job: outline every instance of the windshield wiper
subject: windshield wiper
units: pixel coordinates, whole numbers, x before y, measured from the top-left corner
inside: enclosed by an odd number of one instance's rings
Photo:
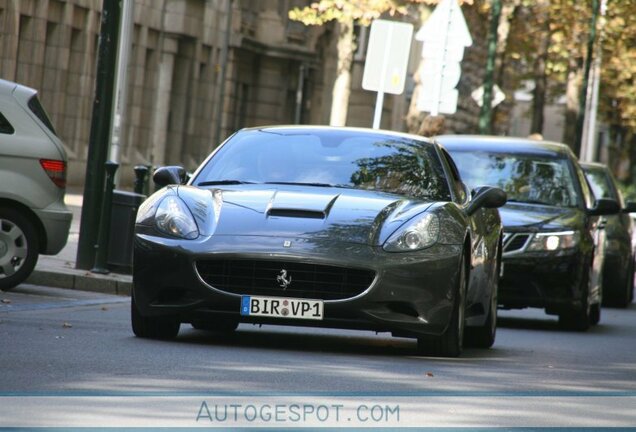
[[[350,186],[346,185],[336,185],[327,183],[313,182],[284,182],[280,181],[282,182],[265,182],[265,184],[270,184],[289,185],[310,186],[321,187],[325,187],[346,188],[350,188]]]
[[[222,185],[228,185],[249,184],[253,184],[256,182],[237,180],[226,179],[224,180],[205,181],[197,184],[197,186],[201,186]]]
[[[554,204],[548,203],[544,201],[529,199],[522,200],[516,199],[507,199],[507,202],[523,203],[530,204],[551,205],[556,205]]]

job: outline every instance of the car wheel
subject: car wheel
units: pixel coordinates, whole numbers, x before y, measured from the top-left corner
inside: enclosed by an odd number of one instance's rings
[[[592,325],[596,325],[600,322],[601,314],[601,305],[599,303],[593,304],[590,309],[590,324]]]
[[[230,332],[235,331],[239,324],[238,321],[229,319],[217,319],[210,321],[195,321],[190,324],[194,329],[213,332]]]
[[[626,277],[623,283],[623,290],[617,294],[615,301],[613,305],[620,308],[624,308],[628,307],[632,300],[634,283],[634,266],[633,261],[624,276]]]
[[[180,321],[174,317],[145,317],[141,315],[136,304],[134,295],[131,296],[131,319],[132,329],[135,336],[143,338],[162,339],[172,339],[176,337],[180,328]]]
[[[35,228],[32,222],[18,210],[11,208],[0,208],[0,289],[5,291],[13,288],[23,282],[32,272],[37,262],[39,251],[39,242]]]
[[[439,357],[456,357],[460,355],[463,348],[463,344],[465,324],[465,302],[467,281],[465,259],[462,257],[458,271],[457,290],[453,304],[453,309],[449,324],[443,334],[439,336],[418,337],[418,353],[425,355]]]
[[[589,270],[581,282],[582,299],[579,307],[559,313],[559,325],[567,329],[578,331],[585,331],[589,329],[592,319],[592,306],[589,302],[590,285],[592,280],[591,274],[592,268],[590,264]],[[597,305],[599,309],[598,316],[600,320],[600,306],[598,303]]]
[[[495,286],[491,294],[490,307],[488,315],[484,324],[478,327],[466,327],[465,332],[464,345],[467,346],[486,349],[491,347],[495,343],[497,323],[497,286]]]

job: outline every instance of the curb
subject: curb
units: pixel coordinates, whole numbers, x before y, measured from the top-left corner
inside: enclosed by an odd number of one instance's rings
[[[30,284],[75,290],[95,292],[105,294],[110,294],[126,296],[130,296],[132,285],[132,276],[113,273],[106,275],[97,274],[82,270],[70,269],[64,269],[61,271],[58,269],[36,268],[25,282]]]

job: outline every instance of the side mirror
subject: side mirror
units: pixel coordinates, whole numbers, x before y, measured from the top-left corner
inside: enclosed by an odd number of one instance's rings
[[[504,205],[507,201],[507,194],[502,189],[495,187],[483,186],[476,189],[471,200],[466,208],[467,215],[471,215],[481,208],[498,208]]]
[[[632,213],[636,212],[636,201],[628,201],[625,203],[625,207],[622,211],[625,213]]]
[[[612,199],[602,198],[597,200],[594,207],[588,210],[588,214],[592,216],[607,215],[611,215],[619,213],[621,210],[619,205],[617,201]]]
[[[185,184],[186,180],[186,172],[184,168],[179,166],[165,166],[157,169],[153,175],[153,181],[157,186],[162,187],[172,184]]]

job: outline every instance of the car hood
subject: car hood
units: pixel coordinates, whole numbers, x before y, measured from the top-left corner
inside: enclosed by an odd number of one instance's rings
[[[583,225],[583,212],[577,208],[564,208],[532,204],[514,203],[508,203],[499,209],[499,211],[505,231],[526,231],[533,232],[545,230],[576,229]]]
[[[373,191],[337,188],[259,185],[245,185],[231,187],[203,189],[187,186],[180,186],[178,192],[193,212],[203,235],[254,236],[271,236],[285,238],[331,238],[346,242],[369,244],[381,244],[403,223],[429,208],[433,203],[405,198],[401,196]],[[201,216],[202,197],[205,193],[210,198],[208,206],[213,208]]]

